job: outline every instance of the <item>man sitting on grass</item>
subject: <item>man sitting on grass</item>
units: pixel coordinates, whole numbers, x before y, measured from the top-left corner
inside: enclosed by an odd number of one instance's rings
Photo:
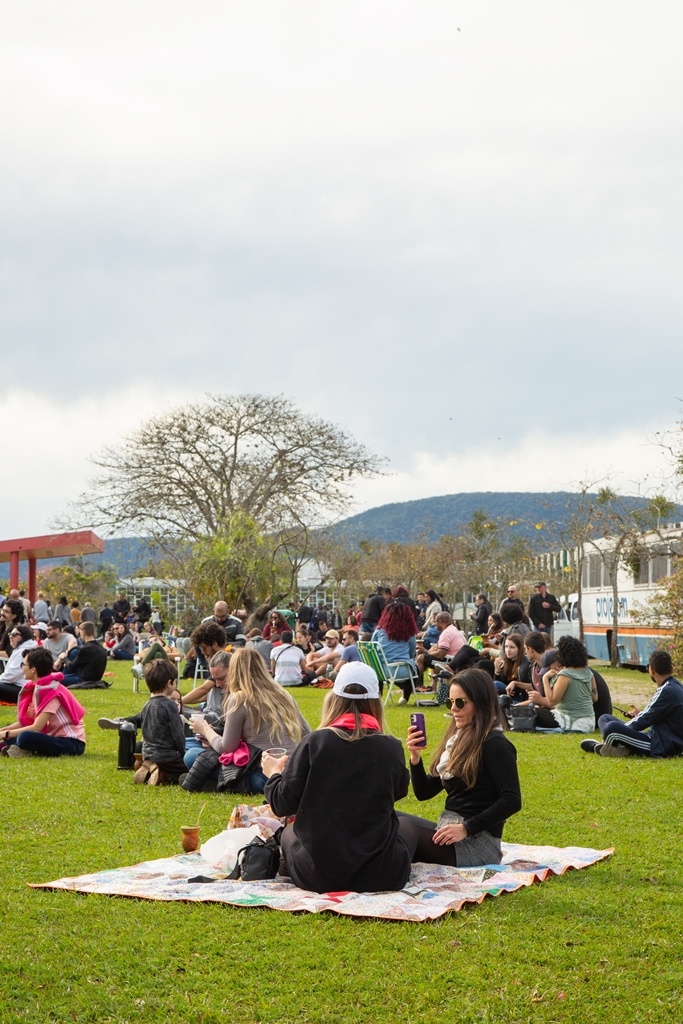
[[[320,651],[313,651],[306,656],[305,663],[306,674],[305,679],[313,685],[322,688],[331,688],[334,684],[326,678],[329,671],[335,667],[341,656],[343,648],[339,641],[339,634],[336,630],[328,629],[325,634],[324,644]],[[315,682],[316,678],[321,679],[321,682]]]
[[[142,766],[135,772],[134,782],[153,786],[165,784],[177,784],[180,776],[187,771],[184,763],[185,743],[184,728],[178,705],[170,698],[177,687],[177,671],[174,665],[168,661],[157,659],[145,666],[144,677],[151,694],[140,714],[143,734],[142,756],[143,760]]]
[[[647,706],[627,723],[607,714],[600,716],[598,725],[603,737],[602,743],[592,740],[584,740],[581,744],[582,750],[606,757],[623,757],[631,754],[659,758],[683,755],[683,685],[674,677],[671,658],[667,651],[657,650],[650,655],[648,670],[651,678],[657,685],[657,689]]]
[[[191,638],[191,642],[196,651],[201,652],[208,667],[214,655],[220,652],[224,652],[227,644],[227,638],[225,630],[214,621],[209,620],[204,622],[193,631]],[[222,704],[222,692],[216,690],[215,681],[210,674],[208,678],[204,679],[201,683],[182,699],[183,705],[193,705],[205,702],[207,711],[212,711],[220,715]]]
[[[108,663],[108,657],[106,651],[95,638],[95,627],[93,623],[86,621],[81,623],[79,629],[82,641],[82,647],[78,648],[73,659],[67,659],[66,667],[68,671],[64,675],[63,686],[72,689],[104,688],[111,684],[103,682],[103,675]]]

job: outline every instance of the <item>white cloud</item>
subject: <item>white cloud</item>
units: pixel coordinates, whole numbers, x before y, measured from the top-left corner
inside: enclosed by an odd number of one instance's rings
[[[507,453],[504,444],[442,457],[430,452],[416,453],[408,468],[371,481],[362,481],[355,488],[356,512],[390,502],[397,502],[463,492],[488,491],[572,491],[580,481],[603,480],[623,493],[655,493],[664,490],[672,495],[674,481],[670,466],[661,450],[637,431],[626,431],[607,437],[584,438],[570,429],[563,435],[547,434],[542,444],[539,435],[527,435]]]
[[[615,438],[673,420],[683,366],[681,276],[683,238],[680,38],[683,7],[672,0],[631,0],[616,12],[613,0],[578,0],[574,3],[375,0],[229,0],[116,0],[28,0],[6,7],[0,44],[0,89],[3,95],[3,158],[0,168],[0,332],[4,347],[3,386],[25,392],[31,374],[30,417],[40,402],[48,403],[50,436],[71,436],[82,399],[96,388],[115,428],[148,407],[143,392],[128,404],[131,381],[147,379],[154,394],[215,391],[286,393],[307,410],[339,423],[409,473],[368,493],[404,498],[403,488],[432,493],[470,486],[457,475],[500,482],[511,471],[495,440],[510,422],[503,444],[536,457],[537,467],[519,466],[510,487],[546,474],[526,436],[562,434],[551,449],[564,455],[594,422],[601,439],[594,460],[602,466],[621,461],[601,453]],[[547,473],[564,482],[582,474],[580,465]],[[107,428],[89,414],[90,431],[106,438]]]
[[[354,484],[354,513],[386,503],[468,491],[533,491],[570,490],[580,480],[609,477],[613,486],[628,493],[647,493],[664,488],[671,493],[673,482],[671,469],[660,449],[637,430],[624,431],[607,436],[584,437],[569,425],[563,434],[548,433],[542,446],[536,433],[524,436],[506,452],[505,438],[492,445],[455,452],[445,456],[427,450],[411,455],[407,450],[388,464],[386,476]],[[157,412],[203,398],[199,389],[186,388],[180,379],[174,387],[156,388],[153,372],[144,375],[146,382],[99,396],[63,400],[52,397],[37,399],[29,389],[13,390],[1,401],[2,420],[20,431],[25,463],[16,472],[15,498],[3,504],[3,533],[6,538],[47,533],[51,522],[83,491],[95,469],[88,460],[106,444],[112,444]],[[317,408],[308,401],[306,410],[330,416],[325,401]]]
[[[117,438],[138,426],[144,419],[168,406],[190,399],[187,391],[164,389],[162,393],[151,387],[141,384],[126,390],[85,398],[66,399],[38,398],[29,390],[15,390],[3,397],[0,409],[3,423],[9,424],[13,436],[20,436],[22,442],[11,449],[18,460],[9,465],[10,483],[3,502],[3,533],[5,539],[42,535],[49,531],[51,521],[66,509],[67,502],[77,499],[95,469],[88,460],[106,444],[115,443]]]

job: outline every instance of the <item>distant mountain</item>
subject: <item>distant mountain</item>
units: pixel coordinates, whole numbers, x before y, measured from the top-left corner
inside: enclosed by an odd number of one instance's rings
[[[578,505],[580,495],[568,492],[468,492],[382,505],[348,518],[335,527],[335,534],[346,539],[405,543],[425,535],[429,541],[436,541],[441,535],[459,535],[476,510],[481,509],[494,521],[509,530],[530,540],[537,549],[551,546],[560,528]],[[646,504],[646,498],[628,498],[635,508]],[[680,508],[675,518],[683,518]]]
[[[105,549],[103,554],[89,555],[84,558],[84,563],[93,568],[98,568],[104,564],[113,565],[118,571],[122,578],[138,574],[138,570],[145,569],[152,555],[148,540],[144,538],[114,538],[105,540]],[[50,568],[68,561],[68,559],[40,559],[38,563],[38,568]]]
[[[555,545],[557,534],[579,501],[579,495],[568,492],[468,492],[382,505],[345,519],[334,528],[334,533],[341,538],[352,541],[366,540],[404,543],[425,535],[429,541],[436,541],[441,535],[457,535],[463,530],[475,511],[481,509],[503,528],[529,539],[537,549],[547,549]],[[95,568],[104,563],[115,566],[122,578],[144,574],[154,555],[148,539],[139,538],[114,538],[106,540],[104,554],[87,556],[85,562]],[[39,560],[39,568],[57,565],[67,559]],[[646,504],[646,499],[634,497],[627,500],[637,507]],[[679,507],[674,519],[683,521],[683,508]]]

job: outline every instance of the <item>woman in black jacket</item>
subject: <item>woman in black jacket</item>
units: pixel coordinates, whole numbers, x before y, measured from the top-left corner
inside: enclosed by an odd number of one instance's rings
[[[489,675],[478,669],[469,669],[459,674],[449,690],[453,719],[426,773],[421,757],[425,736],[413,726],[409,729],[407,741],[410,759],[413,790],[418,800],[431,799],[443,789],[446,793],[445,810],[436,823],[411,815],[399,814],[401,835],[408,844],[413,860],[457,866],[474,866],[501,862],[501,841],[505,820],[522,808],[514,745],[504,736],[496,690]]]
[[[499,694],[507,694],[513,702],[526,701],[533,687],[532,683],[531,666],[525,652],[525,643],[521,635],[513,632],[506,637],[501,650],[502,656],[496,659],[494,683]]]
[[[353,662],[341,667],[332,690],[325,699],[321,728],[305,736],[289,759],[271,757],[267,752],[262,755],[262,770],[268,778],[265,788],[265,799],[277,816],[297,815],[293,824],[284,828],[281,843],[289,874],[298,886],[315,892],[400,890],[409,879],[411,856],[399,833],[399,822],[393,804],[408,794],[409,775],[401,742],[383,733],[383,710],[376,673],[363,663]]]

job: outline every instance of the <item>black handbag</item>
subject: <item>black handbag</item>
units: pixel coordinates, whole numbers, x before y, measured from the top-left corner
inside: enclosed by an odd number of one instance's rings
[[[513,705],[506,709],[506,713],[510,716],[512,724],[512,731],[529,732],[536,730],[537,712],[535,705]]]
[[[229,764],[220,764],[217,791],[223,793],[249,793],[250,791],[246,783],[247,777],[260,767],[262,750],[250,744],[246,744],[249,751],[249,759],[247,763],[241,766],[237,766],[233,763]]]
[[[255,881],[276,878],[280,862],[280,848],[279,843],[280,829],[276,835],[265,841],[258,836],[254,838],[250,844],[242,848],[238,853],[235,867],[228,877],[229,880]]]

